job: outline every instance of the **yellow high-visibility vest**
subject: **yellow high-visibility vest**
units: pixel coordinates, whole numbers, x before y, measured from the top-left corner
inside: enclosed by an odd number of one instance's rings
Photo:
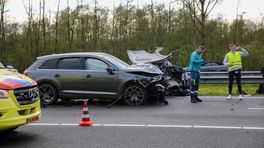
[[[230,51],[228,54],[228,63],[231,63],[232,65],[233,66],[229,66],[228,69],[230,70],[235,69],[242,68],[242,64],[240,52],[235,52],[235,55],[233,55]]]

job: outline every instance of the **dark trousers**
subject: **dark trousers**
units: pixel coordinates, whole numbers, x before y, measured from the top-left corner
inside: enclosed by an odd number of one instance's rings
[[[190,93],[191,97],[197,97],[198,95],[199,86],[200,78],[200,73],[198,72],[190,72],[191,80]]]
[[[238,87],[238,90],[239,94],[242,94],[241,83],[241,70],[239,69],[240,70],[230,71],[229,74],[229,88],[228,86],[229,90],[229,95],[233,94],[232,93],[232,89],[234,78],[235,76]]]

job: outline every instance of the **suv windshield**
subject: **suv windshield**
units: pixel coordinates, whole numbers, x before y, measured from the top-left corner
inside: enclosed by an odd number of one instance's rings
[[[5,67],[0,61],[0,69],[4,69]]]
[[[130,66],[128,64],[121,60],[113,56],[109,55],[103,57],[115,65],[120,69],[124,69],[125,67]]]

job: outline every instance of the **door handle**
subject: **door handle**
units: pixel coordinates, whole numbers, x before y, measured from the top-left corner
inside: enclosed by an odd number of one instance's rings
[[[59,74],[55,74],[54,77],[60,77],[60,75]]]
[[[89,78],[93,77],[92,76],[88,74],[84,77]]]

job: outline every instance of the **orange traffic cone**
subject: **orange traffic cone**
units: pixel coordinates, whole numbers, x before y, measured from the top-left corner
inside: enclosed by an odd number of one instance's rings
[[[90,117],[88,109],[87,101],[84,101],[84,105],[83,109],[82,120],[79,125],[80,126],[92,126],[93,123],[92,122],[90,119]]]

